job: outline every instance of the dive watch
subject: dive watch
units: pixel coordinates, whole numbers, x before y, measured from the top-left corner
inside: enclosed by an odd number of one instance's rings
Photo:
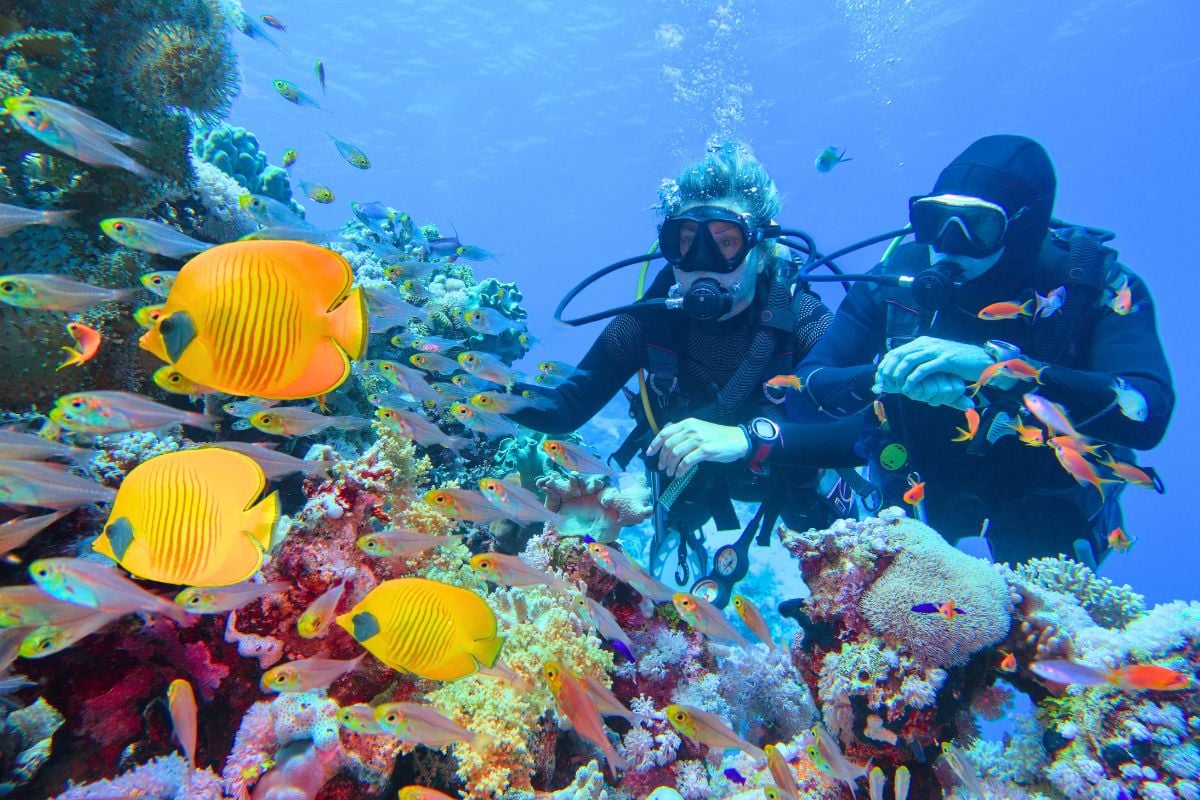
[[[996,363],[1017,358],[1022,354],[1020,348],[1010,343],[1001,340],[993,339],[984,343],[983,348],[992,359]]]
[[[779,443],[781,436],[780,427],[772,420],[765,417],[759,417],[752,420],[746,425],[739,426],[746,435],[750,443],[750,450],[747,457],[749,470],[756,475],[766,475],[770,471],[766,462],[775,446]]]

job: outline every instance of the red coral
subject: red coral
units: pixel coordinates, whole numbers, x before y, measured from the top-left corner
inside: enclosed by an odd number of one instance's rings
[[[194,641],[183,646],[183,654],[185,658],[187,671],[193,679],[192,684],[204,701],[211,701],[222,680],[230,674],[230,669],[226,664],[212,662],[212,655],[207,643],[203,641]]]
[[[138,735],[143,730],[142,708],[154,692],[155,670],[148,666],[137,666],[131,671],[118,676],[106,691],[89,699],[83,707],[80,731],[102,745],[123,745]]]

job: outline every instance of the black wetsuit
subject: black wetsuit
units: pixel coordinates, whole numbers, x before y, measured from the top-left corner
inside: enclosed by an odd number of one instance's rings
[[[1121,519],[1115,498],[1102,509],[1098,490],[1080,485],[1060,466],[1051,447],[1030,447],[1009,434],[988,447],[982,427],[975,442],[953,442],[957,428],[966,428],[963,411],[918,403],[898,394],[884,397],[888,430],[882,430],[874,414],[867,414],[859,448],[872,462],[872,477],[884,490],[884,503],[900,505],[909,472],[917,472],[926,485],[924,504],[928,522],[951,541],[978,534],[985,519],[989,520],[988,539],[997,560],[1013,562],[1037,556],[1072,555],[1073,540],[1090,536],[1097,555],[1104,547],[1104,536]],[[996,413],[1018,414],[1023,393],[1035,389],[1039,395],[1063,406],[1081,434],[1116,447],[1117,460],[1128,461],[1128,449],[1152,449],[1163,437],[1175,401],[1169,370],[1157,333],[1152,302],[1143,281],[1117,264],[1103,280],[1108,287],[1128,277],[1134,311],[1121,316],[1105,304],[1113,292],[1100,293],[1088,308],[1071,310],[1082,315],[1073,351],[1058,362],[1043,357],[1042,386],[1022,382],[1006,392],[985,387],[979,399],[993,406],[983,419],[990,424]],[[991,302],[1030,299],[1035,288],[1045,295],[1057,277],[1044,274],[1054,254],[1046,233],[1053,193],[1053,174],[1035,158],[1035,168],[1028,167],[1031,154],[1018,137],[989,137],[992,148],[975,149],[971,169],[944,173],[934,193],[951,192],[986,197],[998,174],[1013,181],[1008,194],[1026,193],[1032,197],[999,196],[994,201],[1013,209],[1025,201],[1043,205],[1032,226],[1012,232],[1004,259],[984,275],[961,286],[952,305],[937,312],[910,315],[917,324],[894,347],[920,335],[981,345],[988,340],[1004,340],[1036,358],[1063,320],[1059,314],[1040,319],[980,320],[976,314]],[[834,418],[860,413],[875,400],[871,390],[879,357],[887,350],[889,305],[894,316],[914,301],[878,285],[857,284],[839,308],[832,327],[798,369],[807,382],[807,397],[797,401],[798,407],[812,402]],[[1116,404],[1115,381],[1119,377],[1145,397],[1148,414],[1143,422],[1127,418]],[[895,442],[907,449],[907,462],[890,471],[879,464],[883,448]]]
[[[665,414],[657,417],[660,425],[694,415],[689,413],[708,405],[746,357],[757,328],[761,305],[757,300],[750,308],[727,321],[708,323],[691,320],[681,312],[650,306],[643,313],[618,315],[607,326],[579,364],[580,375],[545,394],[556,401],[552,410],[527,409],[510,416],[517,423],[545,433],[558,434],[575,430],[599,411],[642,367],[654,384],[654,364],[649,351],[666,339],[679,343],[677,385],[668,400]],[[789,421],[782,406],[768,402],[757,385],[731,418],[712,421],[733,426],[764,415],[781,424],[781,441],[767,461],[772,470],[794,468],[807,470],[808,475],[798,480],[812,480],[814,468],[848,466],[863,463],[852,449],[858,426],[853,421],[830,425],[824,421]],[[832,313],[814,296],[807,294],[794,306],[798,322],[786,367],[793,367],[810,349],[832,321]],[[706,464],[701,469],[708,476],[686,492],[700,496],[713,481],[724,483],[733,499],[761,500],[761,488],[743,461],[726,464]],[[660,278],[647,296],[655,296],[664,284]],[[683,527],[700,526],[693,517]],[[756,298],[766,295],[761,284]]]

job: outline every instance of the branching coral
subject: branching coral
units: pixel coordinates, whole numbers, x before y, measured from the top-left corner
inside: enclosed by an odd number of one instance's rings
[[[1111,628],[1121,628],[1146,612],[1144,597],[1127,586],[1117,586],[1108,579],[1097,576],[1088,566],[1062,557],[1033,559],[1016,567],[1016,574],[1026,581],[1053,591],[1070,595],[1078,601],[1098,625]]]

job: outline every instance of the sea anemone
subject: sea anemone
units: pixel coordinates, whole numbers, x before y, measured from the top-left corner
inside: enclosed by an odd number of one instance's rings
[[[142,39],[131,48],[126,57],[126,74],[131,84],[131,95],[140,99],[143,104],[188,113],[203,123],[214,123],[226,115],[238,91],[238,76],[236,55],[227,34],[220,30],[207,31],[178,23],[163,23],[148,28]]]

